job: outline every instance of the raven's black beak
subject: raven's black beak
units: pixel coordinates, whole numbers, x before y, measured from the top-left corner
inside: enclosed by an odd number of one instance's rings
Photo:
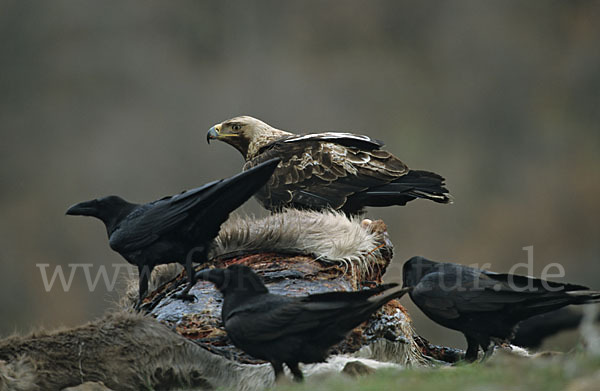
[[[212,282],[219,289],[224,283],[225,277],[224,273],[224,269],[208,269],[208,268],[200,271],[195,274],[196,280],[202,280]]]
[[[98,210],[97,207],[97,200],[90,200],[92,201],[87,201],[76,204],[70,207],[66,212],[67,215],[88,216],[95,216]]]
[[[213,139],[218,139],[220,130],[220,125],[216,125],[212,127],[211,127],[208,132],[207,135],[207,143],[210,144],[210,140]]]

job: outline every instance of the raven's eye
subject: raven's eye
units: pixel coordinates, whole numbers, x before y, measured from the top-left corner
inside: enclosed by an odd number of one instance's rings
[[[235,131],[237,131],[241,129],[241,125],[237,124],[233,124],[235,125],[232,125],[232,129]]]

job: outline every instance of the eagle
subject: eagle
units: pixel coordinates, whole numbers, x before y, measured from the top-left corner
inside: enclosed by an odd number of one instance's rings
[[[245,160],[243,170],[247,170],[263,162],[276,157],[282,159],[272,177],[254,196],[268,210],[275,211],[287,208],[318,210],[330,209],[342,211],[348,214],[359,214],[368,206],[379,207],[405,204],[417,198],[422,198],[445,204],[451,200],[442,176],[432,172],[411,169],[391,153],[382,149],[385,143],[367,136],[350,133],[333,132],[297,134],[275,128],[260,120],[249,116],[239,116],[215,125],[207,132],[207,142],[216,139],[230,144],[240,152]]]

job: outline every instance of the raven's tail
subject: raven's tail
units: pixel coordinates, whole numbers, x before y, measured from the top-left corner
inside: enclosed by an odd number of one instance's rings
[[[383,293],[399,286],[393,283],[391,284],[384,284],[374,288],[353,292],[331,292],[318,294],[309,296],[311,301],[319,303],[327,302],[338,303],[344,302],[346,304],[342,306],[331,306],[335,309],[329,312],[320,311],[318,316],[329,319],[334,320],[343,332],[340,336],[340,340],[349,331],[368,319],[372,314],[389,301],[394,299],[398,299],[414,288],[399,288],[389,292]]]
[[[583,304],[600,303],[600,291],[577,291],[573,292],[568,292],[568,294],[573,300],[573,304]]]
[[[389,290],[396,287],[398,284],[383,284],[385,285],[371,289],[352,293],[357,297],[361,296],[359,301],[360,303],[354,308],[348,310],[346,314],[338,315],[338,320],[341,324],[345,324],[345,328],[349,330],[357,326],[366,320],[375,312],[391,300],[400,298],[414,288],[410,287],[400,288],[387,293],[376,296],[374,294]],[[365,292],[369,292],[368,295],[373,296],[365,300]]]
[[[540,314],[556,310],[569,305],[576,305],[600,303],[600,291],[590,291],[579,290],[575,291],[553,293],[547,293],[541,296],[528,301],[522,309],[527,316],[525,317],[528,318]]]
[[[451,199],[449,192],[444,183],[445,179],[441,176],[432,172],[417,170],[410,170],[407,174],[387,184],[371,188],[356,194],[347,202],[368,206],[380,206],[403,205],[417,198],[421,198],[431,200],[438,203],[450,203]]]
[[[379,297],[374,297],[368,300],[373,303],[375,310],[384,305],[391,300],[400,298],[413,289],[413,287],[406,287],[390,292]],[[385,290],[390,289],[391,285],[390,287],[385,288]]]

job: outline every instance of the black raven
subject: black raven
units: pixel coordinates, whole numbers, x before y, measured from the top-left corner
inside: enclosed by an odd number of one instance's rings
[[[297,363],[312,363],[325,361],[330,347],[343,340],[350,331],[368,319],[371,314],[390,300],[403,296],[411,288],[398,290],[379,297],[372,296],[397,286],[393,283],[355,292],[333,292],[297,297],[290,297],[271,294],[258,275],[249,267],[241,265],[233,265],[225,269],[205,269],[195,274],[197,278],[212,282],[223,295],[222,318],[226,330],[233,343],[250,355],[270,362],[274,370],[276,379],[283,375],[283,363],[287,365],[296,380],[301,381],[304,377]]]
[[[403,265],[403,286],[413,288],[409,295],[413,301],[430,319],[443,326],[460,331],[465,335],[468,345],[465,359],[469,361],[477,360],[479,345],[487,355],[491,352],[491,341],[511,341],[515,327],[522,320],[572,304],[586,304],[600,301],[600,292],[590,291],[584,286],[549,281],[512,274],[501,274],[451,263],[439,263],[420,257],[413,257]]]
[[[532,317],[519,323],[515,331],[515,335],[511,342],[515,345],[528,348],[540,348],[545,339],[564,331],[575,329],[579,327],[584,317],[584,313],[567,307],[554,311]],[[600,323],[600,315],[594,320]]]
[[[92,216],[101,219],[106,227],[111,248],[122,255],[128,262],[138,267],[139,277],[139,299],[136,306],[138,309],[147,293],[148,282],[151,271],[156,265],[177,262],[186,266],[189,284],[180,296],[184,298],[191,299],[188,293],[196,281],[192,272],[192,262],[206,262],[207,252],[211,242],[218,234],[220,226],[228,217],[230,213],[241,205],[266,183],[279,163],[279,159],[273,159],[252,169],[223,180],[215,181],[198,188],[142,205],[128,202],[117,196],[110,196],[76,204],[67,210],[67,215],[77,215]]]

